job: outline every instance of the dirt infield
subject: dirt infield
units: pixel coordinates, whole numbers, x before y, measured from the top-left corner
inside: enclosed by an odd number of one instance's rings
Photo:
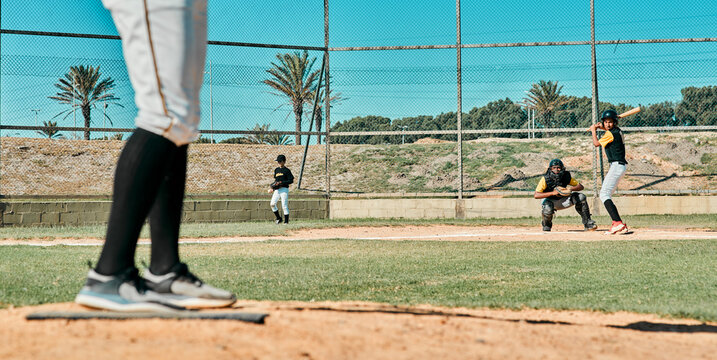
[[[226,320],[61,320],[27,321],[24,316],[34,311],[85,311],[78,305],[67,303],[0,310],[0,359],[83,359],[87,358],[120,359],[388,359],[527,359],[563,358],[630,359],[714,359],[717,352],[717,323],[701,323],[689,320],[669,320],[650,315],[626,313],[607,314],[577,311],[562,312],[546,310],[513,311],[481,309],[441,308],[427,306],[401,307],[369,303],[342,303],[252,302],[242,301],[229,311],[266,312],[269,316],[263,325]]]
[[[717,323],[704,323],[687,319],[667,319],[653,315],[622,312],[609,314],[583,311],[467,309],[427,306],[398,307],[384,304],[356,302],[261,302],[240,300],[230,311],[261,312],[270,314],[264,325],[227,320],[29,320],[24,319],[28,314],[40,311],[88,311],[79,305],[65,303],[0,310],[0,359],[30,359],[41,358],[64,359],[173,359],[182,358],[243,359],[534,359],[577,358],[610,359],[715,359],[717,352]],[[212,243],[277,240],[294,241],[321,239],[459,241],[560,241],[716,239],[717,232],[700,230],[638,229],[631,235],[609,236],[602,231],[592,232],[575,231],[575,226],[556,226],[552,233],[544,233],[533,228],[500,226],[502,227],[441,226],[371,227],[301,230],[277,237],[242,237],[182,239],[184,243]],[[103,242],[97,239],[36,240],[2,240],[0,245],[29,244],[43,246],[63,244],[96,246]]]
[[[606,235],[607,228],[601,228],[596,231],[585,232],[579,226],[555,225],[552,232],[542,232],[538,227],[498,226],[471,226],[429,225],[423,226],[354,227],[294,230],[283,236],[228,237],[214,238],[182,238],[181,243],[220,243],[268,241],[272,240],[291,241],[330,239],[399,241],[406,240],[439,241],[592,241],[615,240],[674,240],[697,239],[717,239],[717,232],[709,230],[687,229],[650,229],[640,228],[628,235]],[[104,240],[92,238],[65,238],[61,239],[24,239],[20,240],[8,239],[0,240],[0,245],[30,245],[41,246],[64,245],[101,245]],[[139,242],[147,245],[150,240],[145,239]]]

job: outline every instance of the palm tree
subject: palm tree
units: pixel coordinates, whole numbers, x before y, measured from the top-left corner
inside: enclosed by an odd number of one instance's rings
[[[555,127],[553,121],[554,115],[567,100],[564,96],[560,95],[563,86],[558,86],[558,81],[553,82],[541,80],[537,83],[533,84],[524,101],[527,105],[535,109],[543,119],[546,127],[549,128]]]
[[[315,87],[315,83],[320,70],[311,70],[317,58],[308,59],[308,50],[301,53],[297,52],[291,53],[277,54],[278,64],[273,62],[271,69],[266,70],[273,78],[262,81],[278,92],[273,95],[282,96],[286,96],[290,100],[285,104],[290,104],[295,115],[296,131],[301,131],[303,107],[312,100],[312,95]],[[301,136],[296,134],[296,144],[301,146]]]
[[[81,66],[71,66],[69,72],[64,75],[64,78],[60,78],[54,86],[61,90],[54,96],[48,97],[61,103],[71,105],[70,109],[58,113],[55,117],[65,114],[65,118],[71,114],[75,108],[80,108],[84,119],[84,140],[90,140],[91,109],[96,108],[98,103],[109,104],[114,104],[123,107],[121,104],[117,103],[118,97],[109,92],[114,89],[114,81],[110,76],[100,80],[101,75],[99,66],[95,67],[89,66],[87,67]],[[103,112],[104,116],[112,123],[111,119]]]
[[[325,94],[322,89],[319,95],[319,103],[317,107],[317,112],[315,116],[315,121],[316,131],[321,131],[321,127],[323,122],[323,109],[325,105]],[[336,104],[340,104],[346,98],[343,98],[341,93],[337,93],[337,94],[329,97],[329,102],[331,107]],[[321,135],[318,135],[317,139],[317,143],[320,144],[321,142]],[[310,98],[310,103],[312,106],[313,111],[313,105],[314,97]],[[333,89],[328,92],[333,93]]]
[[[47,138],[49,139],[58,138],[62,137],[62,136],[57,129],[57,122],[47,121],[43,121],[44,128],[37,132],[38,134],[49,137]]]
[[[269,131],[269,124],[260,125],[256,124],[254,128],[249,130],[252,131],[262,132],[263,133],[251,134],[245,135],[246,143],[251,144],[266,144],[267,140],[268,134],[264,133]]]
[[[265,143],[269,145],[293,145],[293,140],[291,140],[289,135],[275,133],[271,133],[266,136]]]

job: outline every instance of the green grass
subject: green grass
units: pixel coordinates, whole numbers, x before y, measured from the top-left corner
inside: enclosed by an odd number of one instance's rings
[[[233,223],[186,223],[182,225],[180,236],[192,238],[236,236],[264,236],[285,235],[291,230],[339,227],[366,226],[434,225],[438,224],[470,226],[504,225],[537,227],[541,220],[536,217],[524,217],[522,218],[503,218],[493,219],[481,218],[460,220],[450,219],[431,219],[427,220],[397,219],[347,219],[331,220],[327,219],[313,220],[296,220],[288,226],[277,226],[270,221]],[[0,227],[0,239],[31,239],[36,238],[45,239],[68,238],[103,238],[107,227],[103,225],[95,226],[37,227]],[[633,228],[677,228],[681,229],[694,228],[717,230],[717,214],[700,214],[698,215],[648,215],[626,216],[626,222]],[[579,227],[581,221],[576,217],[560,216],[560,212],[553,222],[557,224],[571,224]],[[600,224],[610,224],[608,216],[598,216],[594,219]],[[146,225],[141,235],[142,238],[149,238],[149,232]]]
[[[207,282],[233,290],[242,299],[316,301],[367,301],[397,304],[431,304],[443,306],[574,309],[606,311],[629,311],[699,319],[705,321],[717,321],[717,278],[714,271],[717,266],[717,240],[655,241],[543,242],[462,242],[320,240],[316,241],[288,242],[276,241],[259,243],[188,245],[181,246],[182,258]],[[0,306],[20,306],[72,300],[84,281],[87,260],[96,261],[100,247],[51,247],[3,246],[0,251]],[[138,259],[148,260],[148,246],[139,246]]]

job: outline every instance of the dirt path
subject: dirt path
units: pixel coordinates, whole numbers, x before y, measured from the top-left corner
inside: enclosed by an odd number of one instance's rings
[[[343,303],[253,302],[243,301],[228,311],[267,312],[269,316],[263,326],[227,320],[59,320],[27,321],[24,316],[34,311],[85,311],[81,306],[67,303],[0,310],[0,359],[81,359],[85,358],[122,359],[174,359],[178,358],[237,359],[532,359],[557,358],[638,359],[714,359],[717,352],[717,323],[705,324],[689,320],[669,320],[650,315],[626,313],[607,314],[577,311],[562,312],[546,310],[513,311],[481,309],[441,308],[427,306],[401,307],[368,303]]]
[[[224,237],[212,238],[182,238],[181,243],[218,243],[255,242],[273,240],[293,241],[327,239],[370,240],[385,240],[390,241],[413,240],[436,241],[591,241],[614,240],[673,240],[696,239],[717,239],[717,232],[708,230],[662,229],[635,229],[634,233],[627,235],[606,235],[607,228],[589,232],[582,231],[579,227],[566,225],[555,225],[552,232],[543,232],[535,227],[495,226],[467,226],[431,225],[425,226],[352,227],[319,229],[308,229],[291,231],[285,236]],[[92,238],[65,238],[50,240],[44,239],[0,240],[0,245],[28,245],[41,246],[64,245],[101,245],[104,240]],[[139,242],[146,244],[150,241],[144,239]]]

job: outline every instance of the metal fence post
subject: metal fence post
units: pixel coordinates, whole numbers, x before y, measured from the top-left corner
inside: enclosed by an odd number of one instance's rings
[[[456,45],[457,53],[457,128],[458,132],[457,136],[458,154],[459,183],[458,196],[459,201],[463,199],[463,171],[462,132],[462,81],[461,48],[461,28],[460,5],[460,0],[456,0],[456,15],[457,37]]]
[[[326,50],[325,51],[325,90],[326,94],[325,99],[325,126],[326,130],[325,141],[325,161],[326,183],[326,195],[329,200],[331,196],[330,185],[331,187],[330,176],[330,127],[331,122],[330,111],[330,68],[329,64],[330,52],[328,51],[329,43],[329,0],[324,0],[324,41]]]
[[[597,76],[595,31],[594,0],[590,0],[590,15],[591,37],[591,56],[592,100],[592,124],[597,123],[598,113],[598,95]],[[593,145],[593,180],[594,184],[593,189],[594,193],[593,196],[593,212],[596,216],[600,214],[600,210],[598,198],[598,186],[597,181],[598,177],[597,172],[597,154],[598,156],[597,148]],[[590,142],[592,143],[592,138]]]

